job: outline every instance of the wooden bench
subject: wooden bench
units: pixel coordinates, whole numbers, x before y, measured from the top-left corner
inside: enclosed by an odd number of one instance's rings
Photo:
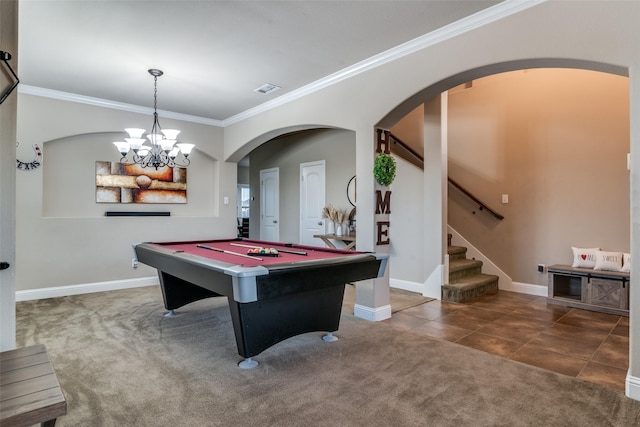
[[[618,315],[629,316],[629,301],[630,273],[607,271],[571,267],[567,265],[553,265],[548,268],[548,303],[557,304]]]
[[[0,426],[5,427],[14,427],[31,426],[39,423],[43,426],[50,427],[54,426],[58,417],[67,414],[67,405],[56,375],[44,345],[36,345],[0,353]]]

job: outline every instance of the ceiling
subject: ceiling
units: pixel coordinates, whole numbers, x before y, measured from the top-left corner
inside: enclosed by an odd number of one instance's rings
[[[274,1],[155,1],[19,0],[19,53],[18,73],[22,85],[36,91],[43,89],[145,107],[153,107],[153,79],[146,70],[157,67],[165,72],[158,80],[158,110],[194,116],[222,124],[258,106],[295,91],[383,52],[499,3],[499,1],[368,0]],[[279,90],[266,94],[255,93],[254,89],[268,83],[280,86]]]

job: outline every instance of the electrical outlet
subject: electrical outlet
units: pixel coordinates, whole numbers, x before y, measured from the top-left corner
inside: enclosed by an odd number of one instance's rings
[[[544,273],[545,269],[545,265],[543,264],[538,264],[538,272],[543,273]]]
[[[136,258],[132,258],[131,267],[135,269],[138,267],[138,260]]]

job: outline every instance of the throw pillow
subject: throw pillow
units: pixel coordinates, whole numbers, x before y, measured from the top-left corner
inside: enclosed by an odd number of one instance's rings
[[[630,253],[623,253],[623,264],[621,269],[619,270],[622,272],[626,272],[630,273],[631,261]]]
[[[596,261],[595,270],[619,271],[622,267],[623,263],[623,257],[621,252],[616,252],[596,251]]]
[[[600,248],[582,248],[572,247],[573,255],[573,260],[572,267],[577,268],[589,268],[593,269],[596,264],[596,251],[600,250]]]

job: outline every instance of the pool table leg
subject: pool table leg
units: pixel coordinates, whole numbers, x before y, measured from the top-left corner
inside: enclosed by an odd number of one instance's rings
[[[328,332],[327,334],[322,337],[322,340],[326,342],[333,342],[338,341],[338,337],[334,336],[332,332]]]
[[[329,336],[324,341],[330,341],[331,337],[335,338],[332,333],[338,329],[340,320],[344,290],[344,283],[304,292],[290,294],[249,303],[240,303],[229,297],[229,306],[239,354],[244,358],[249,359],[274,345],[291,337],[304,333],[318,331],[329,332]]]
[[[242,369],[251,369],[256,367],[260,364],[258,362],[254,360],[250,357],[249,357],[238,363],[238,366]]]

